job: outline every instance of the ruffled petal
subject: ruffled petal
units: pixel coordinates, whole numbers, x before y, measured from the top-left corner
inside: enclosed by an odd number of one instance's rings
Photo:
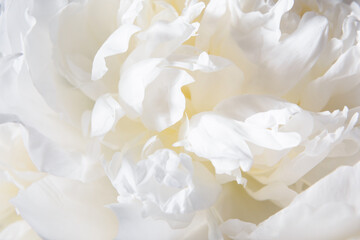
[[[141,155],[130,153],[136,149],[123,152],[123,154],[114,158],[107,169],[108,175],[112,179],[112,183],[119,192],[119,196],[118,200],[125,199],[134,198],[142,202],[143,215],[166,220],[172,226],[178,228],[188,226],[198,211],[206,209],[210,207],[215,203],[221,188],[207,169],[200,163],[192,162],[191,158],[184,153],[176,154],[173,150],[161,148],[157,150],[156,149],[161,146],[156,138],[151,138],[145,145]],[[136,160],[142,156],[146,156],[146,158],[136,162]],[[150,150],[155,151],[150,154]]]
[[[272,131],[252,123],[242,122],[213,113],[202,113],[191,117],[189,128],[180,144],[184,146],[186,150],[191,151],[200,156],[211,160],[215,166],[217,173],[229,173],[239,167],[244,171],[249,171],[252,164],[252,154],[245,140],[259,146],[276,150],[282,150],[296,146],[301,142],[301,137],[296,133],[292,132],[280,132]]]

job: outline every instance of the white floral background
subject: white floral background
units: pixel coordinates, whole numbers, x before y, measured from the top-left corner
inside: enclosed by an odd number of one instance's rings
[[[0,0],[0,240],[104,240],[108,239],[131,240],[226,240],[280,240],[360,240],[360,89],[360,2],[347,0],[71,0]]]

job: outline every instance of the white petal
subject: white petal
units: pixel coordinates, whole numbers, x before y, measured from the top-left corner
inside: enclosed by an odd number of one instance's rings
[[[308,239],[312,238],[321,239],[349,239],[347,238],[358,236],[359,232],[360,218],[360,197],[358,189],[360,185],[358,176],[360,172],[360,165],[358,164],[354,167],[344,167],[340,168],[314,185],[295,199],[290,206],[286,208],[260,225],[258,229],[252,234],[256,238],[261,238],[266,236],[266,239]],[[286,228],[281,222],[286,222]]]
[[[229,98],[219,103],[214,109],[214,111],[220,113],[225,116],[238,120],[264,127],[265,128],[271,128],[277,125],[285,125],[289,120],[292,117],[297,113],[301,112],[301,109],[295,104],[287,102],[283,100],[266,96],[256,95],[242,95],[231,98]]]
[[[326,158],[333,148],[338,144],[342,142],[345,137],[349,134],[358,120],[358,115],[356,114],[348,119],[350,120],[348,124],[336,122],[346,119],[347,111],[342,112],[338,112],[337,117],[335,114],[325,117],[324,113],[324,126],[315,126],[315,130],[319,128],[317,135],[307,141],[304,142],[305,149],[293,158],[286,158],[271,175],[264,178],[260,177],[261,181],[279,181],[284,182],[289,185],[294,183]],[[333,121],[333,127],[330,121]],[[345,114],[345,118],[341,115]],[[325,122],[329,120],[329,124]],[[318,121],[315,116],[315,120]]]
[[[201,24],[199,30],[199,35],[196,39],[196,46],[199,46],[199,48],[204,49],[208,49],[210,48],[210,44],[212,37],[216,32],[219,28],[223,28],[224,27],[222,19],[226,14],[227,8],[227,1],[210,1],[207,5],[204,11],[203,16],[200,23]]]
[[[263,93],[280,96],[284,94],[296,85],[301,79],[314,65],[317,59],[320,55],[326,42],[328,34],[328,21],[325,17],[317,15],[313,12],[308,12],[303,15],[296,30],[281,40],[280,21],[282,16],[291,9],[294,1],[283,0],[275,3],[274,6],[266,6],[271,9],[264,14],[256,10],[246,13],[242,12],[240,6],[234,6],[232,9],[237,20],[233,27],[234,36],[238,45],[246,54],[249,60],[256,65],[254,69],[249,69],[250,79],[249,87],[252,92]]]
[[[32,1],[21,0],[16,2],[10,1],[1,1],[0,18],[0,57],[19,53],[24,53],[25,46],[23,39],[25,39],[31,29],[35,23],[35,19],[29,16],[29,10],[34,6]]]
[[[119,7],[117,16],[119,25],[120,24],[133,24],[136,18],[139,14],[143,8],[143,4],[144,0],[122,0],[121,3]]]
[[[53,18],[52,21],[46,21],[40,25],[45,25],[45,29],[40,28],[32,38],[31,45],[34,48],[27,50],[32,52],[32,58],[37,60],[30,61],[34,66],[39,65],[36,69],[36,81],[41,82],[36,86],[42,89],[42,95],[47,95],[47,100],[52,96],[54,102],[58,104],[58,110],[63,108],[68,111],[73,109],[79,105],[84,105],[88,97],[95,101],[101,95],[109,92],[116,87],[117,81],[119,73],[118,69],[113,69],[113,64],[118,63],[119,59],[115,57],[107,60],[107,64],[110,68],[108,73],[102,79],[102,81],[91,81],[92,64],[97,51],[110,35],[117,29],[116,18],[117,11],[119,7],[119,1],[110,0],[105,2],[89,1],[72,1]],[[92,106],[94,102],[90,102],[85,110],[89,110]],[[82,113],[85,109],[77,109],[77,114]],[[53,89],[51,93],[45,91],[49,89]],[[41,48],[44,43],[44,49]],[[41,53],[40,57],[37,53]],[[57,94],[54,94],[55,89]]]
[[[36,23],[29,35],[25,40],[26,46],[26,59],[30,69],[33,85],[48,105],[57,112],[61,112],[65,118],[71,119],[77,125],[80,121],[82,111],[89,110],[92,103],[82,91],[91,97],[101,95],[105,90],[104,84],[95,83],[91,82],[90,76],[92,58],[86,55],[91,51],[82,54],[80,49],[93,43],[93,38],[87,38],[84,34],[86,27],[81,24],[81,20],[84,15],[84,6],[74,2],[70,3],[64,0],[57,0],[49,2],[41,0],[34,0],[34,7],[30,13],[36,19]],[[82,17],[73,17],[78,14]],[[92,23],[86,22],[88,24],[94,26]]]
[[[178,154],[169,149],[159,149],[149,155],[144,159],[138,160],[142,154],[131,153],[138,148],[136,147],[127,151],[123,151],[122,156],[113,159],[108,170],[110,176],[113,184],[119,193],[118,201],[130,198],[134,198],[142,202],[143,216],[150,216],[157,219],[165,219],[173,228],[182,228],[188,226],[193,218],[199,210],[203,210],[212,206],[216,201],[221,189],[214,177],[201,163],[193,162],[189,156],[183,153]],[[158,145],[153,137],[143,146],[146,148],[153,144]],[[119,164],[118,160],[121,160],[121,167]]]
[[[143,218],[141,212],[141,205],[135,202],[133,203],[125,203],[115,204],[111,206],[112,210],[114,211],[118,218],[119,224],[119,229],[117,239],[126,239],[141,240],[145,238],[158,239],[160,240],[175,239],[180,236],[179,230],[172,229],[165,221],[159,220],[154,220],[149,217],[147,218]]]
[[[198,28],[198,23],[189,24],[185,19],[180,17],[171,22],[160,21],[156,22],[150,27],[145,31],[138,34],[137,36],[141,42],[132,52],[122,66],[122,71],[126,71],[128,69],[134,64],[140,61],[150,58],[164,58],[168,56],[172,53],[178,48],[187,40],[191,37],[194,36]]]
[[[203,2],[199,2],[196,0],[189,0],[191,1],[186,1],[185,7],[182,12],[181,16],[186,18],[188,22],[192,22],[193,20],[199,16],[205,7],[205,3]]]
[[[253,183],[252,179],[248,178],[248,183],[245,187],[241,185],[234,181],[226,183],[222,185],[222,191],[217,202],[213,207],[214,210],[220,221],[219,225],[225,221],[229,219],[240,219],[241,221],[248,222],[248,225],[254,225],[260,223],[269,217],[273,215],[281,209],[270,201],[258,201],[253,198],[246,192],[246,188]]]
[[[229,219],[221,225],[221,231],[227,236],[231,239],[238,239],[236,240],[245,239],[249,239],[248,235],[253,231],[256,229],[256,225],[248,222],[244,222],[238,219]]]
[[[142,121],[146,127],[152,130],[161,131],[178,122],[183,116],[185,108],[185,98],[181,90],[183,86],[191,83],[194,81],[192,77],[184,71],[175,69],[169,69],[163,69],[159,75],[146,89],[143,105]]]
[[[250,196],[257,200],[261,201],[270,200],[276,204],[277,205],[283,207],[285,207],[290,204],[290,202],[298,195],[295,191],[290,189],[286,184],[279,182],[274,182],[276,183],[269,184],[259,190],[255,191],[250,190],[250,188],[246,188],[246,189]]]
[[[111,205],[111,207],[117,216],[119,223],[119,230],[116,239],[127,239],[138,240],[149,239],[166,240],[170,239],[175,240],[207,239],[207,231],[206,218],[202,216],[199,216],[194,219],[191,225],[186,228],[178,229],[171,228],[166,221],[142,216],[140,202],[132,201],[123,201],[118,204]]]
[[[167,59],[169,66],[174,67],[183,68],[187,70],[194,71],[210,72],[214,72],[219,71],[228,66],[232,64],[230,61],[224,58],[218,56],[210,55],[205,52],[202,52],[198,55],[188,54],[187,51],[196,51],[196,49],[192,49],[187,46],[187,48],[179,48],[179,51],[171,55]]]
[[[242,93],[244,80],[243,73],[236,65],[232,63],[226,67],[222,68],[215,68],[218,70],[216,72],[198,71],[193,74],[196,81],[188,86],[190,92],[191,102],[197,112],[203,111],[207,111],[211,110],[221,101],[230,97],[239,95]],[[204,59],[199,58],[200,62],[204,60]]]
[[[157,66],[162,62],[162,59],[153,59],[151,58],[137,63],[133,65],[123,73],[119,82],[119,99],[127,115],[132,118],[136,118],[141,114],[142,110],[142,104],[144,99],[146,87],[160,74],[160,70]]]
[[[200,163],[194,161],[194,175],[193,179],[194,183],[194,189],[188,197],[193,209],[199,210],[202,209],[207,209],[213,206],[217,199],[221,191],[221,187],[215,180],[214,176]]]
[[[224,117],[220,115],[212,113],[202,113],[192,117],[190,121],[190,126],[184,143],[185,149],[193,152],[199,156],[211,159],[218,173],[228,173],[239,167],[244,171],[248,171],[252,164],[252,154],[248,146],[244,141],[248,141],[260,146],[272,149],[279,150],[297,146],[302,138],[296,133],[285,133],[273,131],[251,124],[245,123]]]
[[[252,155],[242,136],[233,131],[235,123],[228,119],[214,114],[207,113],[203,113],[193,116],[190,120],[189,128],[181,143],[185,148],[188,151],[194,152],[198,156],[210,159],[214,165],[217,173],[228,173],[240,167],[245,171],[249,170],[252,164]]]
[[[15,206],[23,217],[42,238],[49,239],[67,239],[71,240],[82,239],[110,239],[115,237],[117,227],[116,218],[105,205],[110,203],[116,201],[116,195],[108,181],[104,179],[99,181],[86,184],[66,179],[49,176],[31,185],[28,189],[19,192],[17,197],[11,201]]]
[[[126,52],[128,48],[130,39],[136,32],[140,31],[140,28],[134,25],[126,24],[122,25],[110,35],[97,52],[94,59],[93,63],[92,74],[92,80],[97,80],[103,77],[108,70],[106,66],[105,57],[111,56]]]
[[[29,157],[23,142],[22,135],[23,128],[20,124],[12,123],[6,123],[4,124],[0,124],[0,146],[1,156],[0,164],[4,169],[8,168],[12,170],[25,171],[37,171]]]
[[[123,110],[119,104],[110,94],[107,94],[102,96],[96,101],[92,112],[91,119],[91,136],[98,136],[106,134],[116,123],[124,114]]]
[[[20,122],[16,116],[0,114],[0,123],[9,122],[18,122],[24,126],[22,133],[24,144],[32,161],[37,168],[41,171],[47,172],[59,176],[84,181],[95,178],[104,173],[99,168],[99,163],[95,161],[91,156],[87,156],[79,152],[73,151],[61,146],[57,143],[45,136],[35,129]]]
[[[358,60],[360,57],[360,51],[358,47],[353,47],[339,57],[335,63],[331,67],[323,76],[315,80],[308,85],[305,90],[301,99],[301,104],[304,108],[309,109],[316,111],[322,110],[327,104],[331,97],[338,95],[343,95],[355,88],[359,84],[360,68],[360,64]],[[344,105],[339,104],[341,107],[345,105],[351,105],[354,103],[351,101],[343,104]],[[342,99],[347,100],[344,96]]]
[[[27,224],[24,220],[20,220],[13,223],[0,232],[0,239],[8,240],[39,240],[41,239],[31,228],[28,223]]]
[[[360,163],[352,167],[342,167],[323,179],[295,198],[290,205],[261,223],[258,227],[245,228],[248,224],[239,222],[239,226],[235,225],[236,220],[229,220],[223,225],[222,229],[227,235],[233,239],[276,239],[280,240],[284,239],[327,239],[350,239],[359,236],[360,214],[360,195],[358,189],[360,185],[359,177],[360,169]]]
[[[161,59],[149,59],[139,62],[131,66],[122,76],[119,83],[119,99],[127,115],[132,118],[140,116],[145,126],[152,130],[161,131],[177,122],[182,118],[185,107],[185,98],[181,90],[184,85],[190,84],[193,80],[191,76],[184,71],[170,68],[160,67],[160,64],[164,61]]]
[[[191,105],[198,111],[210,110],[220,101],[232,96],[240,94],[242,90],[243,81],[243,75],[241,70],[233,63],[227,59],[218,56],[210,55],[204,51],[202,52],[195,48],[190,46],[182,46],[175,52],[168,57],[167,58],[167,65],[171,67],[181,68],[193,72],[189,73],[197,80],[188,86],[189,93],[187,94],[187,98],[191,99]],[[221,87],[222,91],[218,91]]]

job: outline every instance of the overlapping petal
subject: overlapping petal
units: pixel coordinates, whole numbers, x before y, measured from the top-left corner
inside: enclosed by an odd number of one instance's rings
[[[360,148],[359,111],[359,70],[360,9],[358,1],[256,0],[179,0],[175,1],[161,0],[81,0],[77,1],[57,0],[0,0],[0,239],[189,239],[351,239],[359,237],[358,184]]]
[[[134,149],[126,151],[123,156],[117,155],[112,161],[108,167],[108,172],[113,184],[119,193],[119,208],[123,201],[128,202],[132,198],[136,199],[142,203],[141,207],[143,212],[143,217],[148,217],[156,219],[162,219],[168,222],[172,226],[177,228],[186,226],[190,224],[197,211],[207,209],[215,202],[220,191],[220,186],[216,183],[215,179],[205,167],[200,163],[196,162],[192,163],[191,157],[183,153],[178,154],[171,150],[162,148],[158,149],[161,145],[159,141],[153,138],[146,143],[143,150],[143,154],[144,159],[136,159],[137,154],[132,153]]]
[[[290,205],[257,226],[238,220],[229,220],[222,225],[222,230],[232,239],[310,239],[314,238],[319,239],[349,239],[359,237],[359,193],[357,189],[359,186],[359,164],[352,167],[341,167],[315,184],[309,189],[298,196],[294,200]]]

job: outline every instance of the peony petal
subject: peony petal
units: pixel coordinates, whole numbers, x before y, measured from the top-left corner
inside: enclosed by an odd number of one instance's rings
[[[238,219],[229,219],[220,226],[221,231],[227,236],[231,239],[237,239],[235,240],[245,239],[249,239],[248,235],[256,229],[256,225],[251,223],[242,221]]]
[[[23,39],[27,39],[26,38],[29,32],[35,23],[35,19],[29,16],[29,11],[33,6],[33,1],[22,0],[13,2],[15,1],[1,0],[0,19],[0,57],[20,53],[24,53],[25,46]]]
[[[112,210],[114,211],[118,218],[119,224],[117,239],[127,239],[140,240],[146,238],[163,240],[170,239],[175,239],[180,237],[179,230],[175,230],[169,227],[169,226],[165,221],[159,220],[153,220],[149,217],[144,219],[140,210],[142,206],[138,203],[127,203],[125,202],[123,203],[111,205]]]
[[[337,60],[325,74],[319,78],[310,83],[306,88],[301,99],[301,104],[304,108],[313,110],[314,111],[319,111],[323,109],[327,104],[331,98],[337,95],[343,95],[350,91],[359,85],[360,69],[360,64],[357,60],[360,56],[360,50],[356,47],[352,47],[338,58]],[[351,105],[346,103],[342,104],[338,103],[341,107],[345,105]],[[324,87],[328,90],[323,91]],[[342,98],[345,100],[347,98]]]
[[[193,47],[187,46],[183,46],[167,58],[167,64],[171,67],[181,68],[189,71],[196,81],[185,88],[189,90],[185,97],[191,100],[190,104],[198,111],[211,110],[218,102],[231,96],[235,96],[241,93],[243,82],[243,75],[241,70],[233,63],[227,59],[218,56],[210,55],[206,52],[202,52]],[[218,91],[220,87],[223,91]]]
[[[142,215],[148,216],[148,214],[157,218],[165,217],[166,220],[171,226],[182,227],[189,225],[194,214],[192,212],[202,207],[199,203],[187,202],[188,195],[194,193],[192,184],[187,187],[184,186],[191,180],[186,176],[181,168],[188,168],[188,171],[192,172],[192,167],[188,156],[180,154],[179,158],[171,151],[164,149],[156,152],[149,156],[148,160],[139,162],[136,168],[132,167],[135,171],[132,175],[129,171],[129,168],[125,169],[125,164],[123,164],[122,175],[127,173],[127,177],[124,179],[117,178],[119,184],[129,183],[127,192],[132,193],[131,188],[135,191],[135,195],[143,201],[144,212]],[[204,181],[209,187],[210,192],[206,193],[210,197],[214,191],[214,181],[209,174],[210,178]],[[198,202],[205,202],[205,205],[212,204],[208,201],[213,201],[216,199],[206,199],[201,198]],[[195,181],[195,188],[197,190],[198,180]],[[150,216],[147,221],[151,223],[153,221]],[[182,164],[182,166],[178,168],[176,164]],[[192,233],[187,230],[187,235]],[[179,159],[182,163],[176,163]],[[123,201],[120,201],[120,205],[123,205]],[[210,184],[206,181],[212,180]],[[145,172],[143,167],[147,167]],[[134,176],[137,178],[132,180]],[[160,161],[159,164],[155,162]],[[163,167],[167,169],[162,170]],[[155,221],[160,223],[162,221]],[[123,194],[121,196],[127,196]],[[131,232],[129,234],[135,234]],[[141,223],[140,219],[138,222]]]
[[[143,105],[142,121],[147,128],[151,130],[161,131],[178,122],[183,116],[185,108],[185,98],[181,90],[183,86],[191,83],[194,81],[192,77],[184,71],[175,69],[163,69],[159,75],[146,89]]]
[[[120,203],[111,205],[111,209],[115,212],[119,222],[119,230],[116,239],[128,239],[137,240],[148,239],[169,240],[167,239],[180,240],[207,239],[206,218],[202,216],[199,216],[193,220],[192,224],[186,228],[178,229],[171,228],[166,221],[158,219],[153,219],[150,217],[143,217],[141,211],[141,206],[138,201],[130,200],[120,202]]]
[[[89,156],[60,147],[57,143],[45,136],[35,129],[21,122],[16,116],[0,114],[0,123],[9,122],[18,122],[24,127],[22,133],[24,144],[32,161],[37,168],[41,171],[47,172],[59,176],[84,181],[101,176],[104,173],[99,169],[99,163],[95,161]]]
[[[203,2],[198,2],[198,0],[190,0],[185,2],[185,6],[183,10],[182,11],[181,16],[187,19],[188,22],[192,22],[196,18],[199,16],[205,7],[205,3]]]
[[[202,52],[198,55],[193,55],[192,53],[193,51],[198,52],[194,49],[189,47],[183,48],[179,48],[179,52],[176,52],[167,58],[168,63],[167,64],[172,67],[181,68],[191,71],[214,72],[219,71],[231,65],[230,61],[224,58],[218,56],[210,55],[206,52]],[[188,54],[187,51],[191,51],[191,54]]]
[[[276,2],[273,6],[269,6],[269,11],[263,14],[255,10],[248,13],[242,12],[240,7],[233,7],[232,9],[234,16],[237,21],[231,29],[234,33],[234,37],[239,47],[245,52],[247,56],[257,66],[249,74],[250,78],[249,87],[251,92],[264,93],[281,96],[295,86],[301,79],[314,65],[317,59],[320,55],[326,42],[328,34],[328,22],[326,18],[318,15],[313,12],[308,12],[303,15],[295,31],[282,39],[280,28],[281,17],[292,8],[293,1],[284,0]],[[307,48],[307,52],[302,50]]]
[[[107,94],[100,97],[96,102],[93,109],[91,116],[91,136],[98,136],[103,135],[113,128],[116,123],[124,114],[123,110],[117,101],[116,101],[111,95]]]
[[[301,112],[301,108],[295,104],[287,102],[283,100],[266,96],[256,95],[242,95],[231,98],[229,98],[219,103],[214,109],[214,111],[219,113],[230,118],[240,121],[242,121],[260,126],[264,128],[270,128],[274,127],[278,125],[284,125],[288,122],[291,117],[300,112]]]
[[[82,68],[75,64],[69,57],[60,59],[64,65],[60,67],[58,52],[58,47],[61,41],[56,33],[63,31],[62,24],[55,24],[61,22],[63,10],[70,5],[65,6],[69,2],[62,0],[49,1],[39,0],[35,0],[33,8],[30,12],[31,16],[36,20],[36,23],[25,40],[26,53],[25,57],[31,73],[31,83],[46,104],[51,108],[57,112],[61,112],[65,118],[70,119],[73,124],[79,124],[82,111],[89,109],[91,103],[87,97],[82,94],[80,90],[69,85],[69,82],[75,82],[80,78],[88,78],[91,76]],[[71,43],[77,43],[74,39],[75,34],[67,33],[67,38],[73,37]],[[83,63],[87,64],[87,57],[77,57]],[[80,28],[74,20],[72,27],[76,28],[78,34]],[[77,81],[77,86],[84,86],[84,83],[80,84]],[[99,85],[96,92],[101,91]],[[66,52],[64,48],[62,53]],[[68,79],[65,78],[71,75]],[[101,89],[105,88],[102,85]]]
[[[305,149],[295,157],[285,159],[270,176],[263,178],[258,178],[265,182],[274,181],[280,181],[290,185],[294,183],[326,158],[331,151],[337,144],[341,143],[346,136],[351,132],[358,119],[358,115],[354,114],[347,125],[338,124],[334,126],[328,123],[321,127],[320,133],[313,138],[308,140],[304,144]],[[338,112],[338,116],[328,116],[326,120],[329,121],[333,120],[334,122],[338,121],[344,117],[343,114],[347,115],[347,111],[346,109],[342,112]],[[333,127],[333,130],[329,130]]]
[[[191,103],[197,112],[206,111],[212,110],[219,102],[230,97],[239,95],[243,92],[244,83],[243,72],[235,64],[231,63],[231,64],[224,68],[219,69],[219,67],[217,72],[198,71],[193,74],[196,81],[188,86],[190,93]]]
[[[152,130],[161,131],[177,122],[182,118],[185,107],[185,98],[181,90],[184,85],[190,84],[193,80],[191,76],[184,71],[170,68],[161,68],[160,65],[164,64],[162,59],[149,59],[136,63],[122,75],[119,84],[119,96],[120,102],[128,117],[135,118],[140,116],[145,126]]]
[[[118,10],[117,19],[118,19],[118,23],[122,25],[122,24],[126,25],[127,24],[133,24],[135,20],[140,14],[139,14],[143,8],[143,4],[144,0],[122,0]]]
[[[341,167],[333,173],[321,180],[296,198],[291,205],[264,222],[259,227],[252,235],[256,238],[261,238],[267,231],[271,229],[272,234],[267,235],[269,239],[307,239],[312,236],[318,239],[347,239],[359,235],[360,215],[359,207],[360,197],[357,190],[360,184],[358,176],[360,172],[360,165],[358,164],[354,167]],[[283,227],[282,222],[287,222],[286,228]],[[302,230],[307,228],[307,232]]]
[[[260,146],[276,150],[281,150],[296,146],[300,143],[301,137],[296,133],[286,133],[271,131],[252,124],[245,123],[224,117],[220,115],[212,113],[202,113],[193,116],[190,122],[190,126],[183,142],[185,149],[193,152],[199,156],[210,159],[213,163],[218,173],[228,173],[234,170],[240,166],[243,171],[248,171],[252,164],[252,154],[245,140]]]
[[[270,200],[276,204],[278,206],[285,207],[290,204],[290,202],[298,195],[295,191],[290,189],[286,184],[278,182],[274,182],[276,183],[269,184],[259,190],[253,192],[250,188],[246,188],[246,190],[249,194],[250,196],[259,201]]]
[[[217,173],[226,173],[230,174],[230,172],[240,167],[245,171],[249,170],[252,163],[252,155],[242,136],[233,131],[235,127],[235,123],[230,120],[214,114],[208,113],[204,113],[193,116],[190,120],[189,128],[181,143],[185,148],[188,151],[194,152],[196,155],[210,159],[214,165]]]
[[[17,197],[11,201],[19,211],[21,215],[42,238],[49,239],[67,239],[71,240],[82,239],[109,239],[114,238],[117,229],[115,216],[103,205],[116,201],[116,195],[108,181],[104,179],[86,184],[66,179],[49,176],[30,186],[28,189],[20,191]]]
[[[360,185],[358,176],[360,172],[360,163],[352,167],[342,167],[321,180],[304,192],[296,197],[290,205],[261,223],[257,228],[245,228],[248,223],[240,223],[239,226],[234,225],[234,220],[230,220],[223,225],[222,230],[232,239],[295,239],[335,239],[350,239],[359,236],[360,231],[359,227],[360,223],[360,197],[358,189]]]
[[[148,60],[141,61],[133,65],[123,73],[119,82],[119,99],[121,104],[126,112],[127,116],[134,118],[138,117],[142,111],[142,103],[144,99],[146,87],[160,74],[160,70],[157,66],[162,62],[162,59],[146,59]]]
[[[145,60],[149,58],[165,58],[175,51],[178,48],[187,40],[191,37],[194,36],[198,28],[199,23],[195,23],[189,24],[185,18],[178,17],[178,18],[171,22],[167,22],[161,21],[156,22],[152,25],[145,31],[138,34],[137,36],[141,42],[132,52],[126,60],[122,66],[122,71],[125,71],[138,62]]]
[[[121,155],[116,155],[107,168],[107,172],[119,194],[118,200],[121,202],[133,198],[138,200],[142,203],[143,215],[165,220],[174,228],[183,228],[188,226],[198,211],[206,209],[212,206],[216,201],[221,189],[214,177],[201,163],[193,163],[190,157],[186,154],[182,153],[178,154],[171,150],[162,148],[157,149],[160,143],[156,138],[150,138],[145,144],[142,152],[146,151],[146,158],[138,160],[143,154],[132,154],[138,147],[132,147],[128,150],[123,151]],[[150,153],[151,148],[154,152]]]
[[[202,49],[209,49],[210,47],[210,41],[212,38],[212,36],[216,34],[216,30],[225,26],[221,24],[223,23],[222,19],[225,15],[227,10],[227,1],[209,1],[204,11],[204,13],[200,23],[199,34],[199,35],[196,39],[196,46],[197,46]]]
[[[41,239],[31,228],[25,221],[21,220],[13,223],[0,232],[0,239],[4,239],[5,240],[9,239],[14,240],[39,240]]]
[[[248,182],[245,187],[241,185],[234,181],[226,183],[222,185],[222,191],[216,204],[211,208],[214,212],[216,217],[218,215],[219,223],[218,221],[219,227],[225,221],[231,219],[238,219],[251,225],[259,224],[280,210],[282,209],[270,201],[267,200],[263,201],[259,201],[250,196],[246,190],[248,186],[253,184],[252,179],[248,177],[248,173],[246,175]],[[237,229],[232,229],[235,231]]]
[[[103,44],[96,54],[93,62],[92,75],[92,80],[97,80],[102,78],[108,70],[106,66],[105,58],[111,56],[126,52],[128,48],[130,39],[134,34],[141,30],[140,28],[134,25],[128,24],[123,24],[118,29],[113,32]]]

